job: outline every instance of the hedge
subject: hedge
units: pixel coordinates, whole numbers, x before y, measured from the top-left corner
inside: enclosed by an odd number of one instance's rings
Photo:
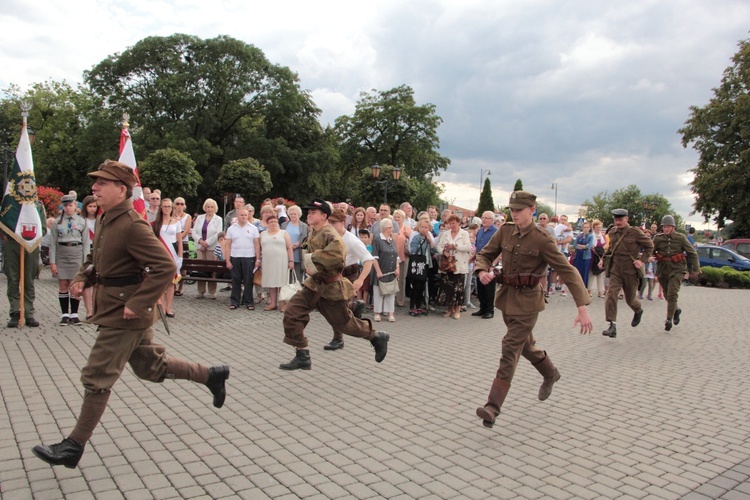
[[[696,282],[702,286],[722,288],[750,288],[750,271],[739,271],[727,266],[721,268],[707,267],[701,267],[701,272]]]

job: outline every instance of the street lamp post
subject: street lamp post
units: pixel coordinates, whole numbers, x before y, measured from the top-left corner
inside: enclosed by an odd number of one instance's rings
[[[558,187],[558,183],[556,182],[551,185],[551,189],[554,190],[555,194],[554,199],[554,207],[555,217],[557,217],[557,203]]]
[[[657,207],[656,202],[651,202],[647,199],[644,199],[642,203],[645,215],[644,226],[647,226],[650,220],[651,215],[653,214]]]
[[[372,175],[374,179],[376,184],[380,184],[384,186],[384,204],[388,204],[387,199],[388,189],[396,186],[400,178],[401,172],[401,167],[394,167],[392,174],[393,178],[393,182],[392,180],[386,178],[378,180],[381,172],[381,168],[377,163],[371,167],[372,171]]]
[[[485,173],[488,177],[489,176],[491,175],[491,171],[488,169],[481,169],[480,172],[480,194],[483,189],[483,185],[484,175]]]

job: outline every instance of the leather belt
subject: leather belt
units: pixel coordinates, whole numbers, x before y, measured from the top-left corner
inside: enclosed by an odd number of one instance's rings
[[[123,277],[111,278],[105,278],[101,276],[97,275],[96,278],[96,283],[106,287],[107,286],[111,286],[116,287],[133,285],[141,283],[143,279],[142,275],[138,274],[138,275],[127,276]]]
[[[660,254],[656,254],[656,259],[660,262],[664,260],[669,260],[675,263],[678,263],[686,260],[685,253],[680,253],[682,254],[675,254],[671,256],[668,256]]]
[[[83,244],[80,242],[58,242],[58,245],[65,246],[69,246],[73,247],[77,246],[81,246]]]

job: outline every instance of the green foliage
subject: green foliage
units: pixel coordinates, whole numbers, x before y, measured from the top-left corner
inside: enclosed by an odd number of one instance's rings
[[[696,197],[694,208],[703,215],[706,221],[712,218],[721,228],[727,219],[734,221],[736,227],[733,232],[734,237],[750,236],[750,138],[750,40],[743,40],[738,43],[739,49],[732,59],[733,65],[725,69],[720,87],[713,89],[713,95],[708,104],[702,107],[692,106],[689,118],[678,132],[682,134],[682,143],[684,147],[691,145],[699,154],[698,164],[691,170],[695,175],[691,188]]]
[[[540,202],[538,202],[537,205],[537,216],[542,213],[546,213],[550,219],[555,215],[554,210],[554,208],[550,206]]]
[[[727,266],[719,268],[709,267],[702,267],[698,281],[700,285],[705,286],[721,288],[750,288],[750,272],[746,271],[739,271]]]
[[[139,162],[138,169],[142,185],[160,189],[162,193],[162,198],[167,197],[175,198],[179,196],[186,197],[194,197],[197,193],[197,189],[203,179],[195,168],[195,162],[185,154],[175,149],[166,148],[152,152],[143,162]]]
[[[668,200],[659,193],[644,195],[636,185],[631,185],[625,188],[619,189],[611,193],[601,192],[593,197],[592,200],[585,200],[582,204],[585,209],[585,217],[589,220],[598,219],[602,221],[605,228],[614,221],[612,210],[619,208],[623,208],[629,211],[629,224],[633,226],[639,226],[645,221],[648,227],[653,222],[660,226],[661,220],[664,215],[670,214],[674,216],[678,230],[684,230],[684,223],[682,219],[672,208]],[[648,211],[644,207],[644,202],[649,205]],[[654,210],[649,209],[651,205],[655,206]]]
[[[341,179],[348,182],[368,182],[363,178],[370,177],[369,167],[377,163],[383,165],[397,165],[402,168],[402,180],[406,177],[427,182],[420,190],[428,194],[434,176],[447,169],[450,159],[440,156],[437,129],[442,122],[433,104],[416,105],[413,88],[403,85],[386,91],[362,92],[352,116],[340,116],[335,123],[335,132],[339,142]]]
[[[492,194],[491,185],[490,179],[488,175],[485,179],[482,191],[481,190],[479,202],[476,212],[479,217],[485,211],[495,211],[495,206]]]
[[[254,158],[246,158],[241,160],[233,160],[222,166],[219,177],[216,182],[216,188],[222,192],[226,192],[243,193],[247,199],[257,199],[269,194],[273,186],[269,172]]]
[[[521,179],[519,177],[515,183],[513,190],[514,191],[519,191],[523,190],[523,184]]]
[[[132,118],[132,133],[138,155],[169,147],[185,152],[196,164],[196,168],[204,179],[197,192],[201,198],[217,195],[214,187],[223,164],[230,160],[249,157],[256,158],[269,172],[279,195],[305,198],[310,189],[327,186],[324,173],[336,156],[317,119],[320,113],[309,94],[300,89],[297,75],[287,68],[271,64],[259,48],[227,36],[205,39],[183,34],[176,34],[166,37],[147,37],[121,53],[110,56],[85,74],[85,80],[107,110],[128,110]]]

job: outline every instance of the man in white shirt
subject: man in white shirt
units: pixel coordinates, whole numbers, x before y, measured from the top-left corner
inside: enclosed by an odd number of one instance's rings
[[[161,199],[160,195],[160,191],[157,189],[150,193],[148,200],[149,205],[146,210],[147,220],[149,223],[154,222],[155,219],[160,210]]]
[[[346,247],[345,267],[342,273],[343,277],[351,281],[354,289],[355,294],[362,286],[365,280],[370,273],[374,262],[374,258],[367,249],[362,241],[352,233],[346,230],[346,213],[342,210],[335,210],[328,219],[329,223],[342,238]],[[334,329],[334,338],[330,343],[324,346],[324,350],[335,350],[344,348],[343,333]],[[360,319],[365,306],[365,302],[352,300],[348,303],[353,310],[354,316]],[[359,270],[360,264],[363,269]]]
[[[260,234],[256,227],[248,222],[249,211],[244,207],[237,210],[237,222],[230,226],[226,233],[224,255],[227,268],[231,271],[232,279],[232,288],[230,309],[237,309],[240,305],[245,306],[249,310],[254,310],[253,293],[253,278],[255,270],[260,266]]]
[[[573,231],[572,226],[568,223],[568,219],[566,215],[560,215],[558,219],[558,224],[554,227],[555,238],[557,242],[559,250],[568,258],[570,257],[569,246],[573,239]],[[563,283],[560,287],[562,296],[567,296],[565,285]],[[556,272],[554,276],[556,282]]]

